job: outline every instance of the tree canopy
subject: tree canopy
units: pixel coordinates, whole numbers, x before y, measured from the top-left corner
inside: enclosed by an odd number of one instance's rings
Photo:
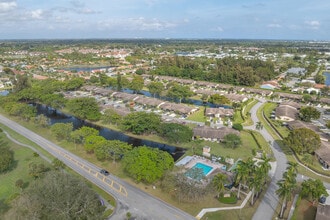
[[[308,180],[304,180],[304,181],[301,186],[302,186],[301,195],[304,197],[308,197],[313,200],[313,205],[322,195],[327,196],[328,196],[328,194],[324,185],[321,180],[317,179],[316,180],[310,179],[306,179]]]
[[[160,128],[160,132],[161,136],[168,140],[170,142],[178,143],[182,143],[189,142],[192,138],[193,134],[192,129],[187,126],[175,123],[163,123],[161,127]]]
[[[135,134],[143,134],[143,133],[147,134],[152,133],[157,133],[161,124],[161,116],[158,115],[154,113],[140,112],[132,112],[124,117],[122,124],[122,126],[125,131],[129,131]]]
[[[71,123],[56,123],[51,126],[51,131],[53,135],[58,139],[56,140],[69,140],[70,138],[71,133],[73,129],[73,124]]]
[[[164,87],[163,83],[159,82],[150,82],[147,87],[148,87],[150,93],[153,94],[154,98],[157,94],[158,97],[160,95],[163,90],[164,92]]]
[[[13,219],[62,219],[66,220],[73,219],[102,219],[102,215],[104,210],[104,206],[102,206],[96,193],[91,190],[84,182],[74,177],[62,172],[51,171],[47,173],[45,177],[32,182],[31,186],[23,193],[13,205]]]
[[[129,85],[129,88],[135,92],[136,93],[141,90],[142,90],[142,89],[144,85],[144,81],[142,76],[138,75],[134,75],[132,80]]]
[[[320,118],[321,113],[315,108],[310,106],[305,106],[307,107],[302,107],[299,111],[299,115],[300,119],[304,121],[309,122],[312,120],[315,120]]]
[[[217,105],[224,104],[229,104],[232,102],[229,99],[222,95],[218,94],[213,94],[215,95],[211,95],[208,100],[209,102]]]
[[[242,143],[240,136],[239,136],[235,134],[229,134],[225,136],[223,141],[226,147],[235,148],[239,147]]]
[[[284,143],[288,146],[298,154],[302,155],[305,153],[312,153],[321,146],[321,141],[319,135],[317,134],[313,131],[307,128],[300,128],[292,130],[286,138],[284,138]]]
[[[167,85],[168,88],[167,92],[167,96],[174,99],[178,99],[180,103],[184,98],[190,97],[193,93],[188,86],[184,86],[177,84],[179,83],[174,82],[172,83],[168,83],[171,85]]]
[[[174,164],[174,160],[170,154],[165,151],[160,150],[156,148],[152,148],[144,146],[140,146],[142,147],[137,147],[127,153],[123,159],[124,168],[128,175],[138,182],[143,181],[141,182],[152,183],[159,179],[164,175],[165,171],[172,169]]]
[[[14,152],[7,147],[5,143],[0,139],[0,153],[1,151],[0,158],[0,173],[4,172],[10,169],[14,161]]]
[[[99,120],[101,116],[100,110],[98,104],[95,99],[96,98],[88,97],[83,97],[79,98],[74,98],[69,100],[66,104],[66,106],[70,112],[71,113],[80,119],[86,120],[84,119],[95,121]]]

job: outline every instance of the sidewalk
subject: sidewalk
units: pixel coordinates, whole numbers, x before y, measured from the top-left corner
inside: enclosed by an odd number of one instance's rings
[[[252,194],[251,190],[247,195],[246,197],[240,206],[227,207],[215,208],[210,208],[202,209],[200,213],[196,216],[196,219],[200,219],[208,212],[213,212],[227,210],[241,209],[244,208],[244,207],[250,198]]]

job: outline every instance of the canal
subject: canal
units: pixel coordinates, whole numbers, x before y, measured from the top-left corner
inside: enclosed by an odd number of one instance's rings
[[[43,105],[37,104],[36,106],[37,110],[37,114],[43,114],[49,118],[51,125],[57,123],[72,123],[74,128],[74,129],[78,129],[82,127],[82,126],[86,126],[94,128],[98,130],[100,135],[109,140],[119,140],[131,144],[135,147],[141,146],[145,145],[146,146],[160,149],[166,151],[171,154],[175,161],[179,159],[185,152],[184,148],[177,147],[169,145],[148,140],[141,139],[129,136],[121,132],[112,130],[104,127],[99,126],[77,118],[73,116],[65,114],[58,110],[53,109]]]

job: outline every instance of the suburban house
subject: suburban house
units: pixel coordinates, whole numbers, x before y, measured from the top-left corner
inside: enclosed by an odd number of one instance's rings
[[[217,129],[206,126],[198,126],[193,129],[193,138],[196,139],[201,139],[209,141],[218,142],[219,142],[223,141],[225,136],[229,134],[234,134],[238,135],[240,134],[239,131],[236,130],[228,127],[222,127]]]
[[[315,220],[328,220],[330,215],[330,196],[327,196],[325,201],[324,204],[319,203],[319,204],[317,208],[316,217],[315,215]],[[330,195],[330,190],[327,190],[327,193]]]
[[[239,103],[240,102],[244,102],[248,100],[248,97],[244,95],[229,93],[231,94],[224,94],[224,96],[233,102]]]
[[[322,141],[321,143],[321,147],[315,151],[315,155],[320,163],[324,169],[329,169],[330,167],[330,143],[325,141]],[[329,208],[330,210],[330,207]]]
[[[291,130],[301,128],[307,128],[313,131],[319,135],[322,142],[323,141],[328,142],[329,138],[329,136],[328,134],[321,131],[319,127],[311,123],[304,122],[300,120],[294,120],[296,121],[291,121],[287,123],[288,128]]]
[[[306,71],[307,72],[305,68],[295,67],[291,68],[286,71],[287,74],[300,75],[305,75]]]
[[[232,117],[234,115],[234,111],[233,109],[223,108],[206,108],[205,111],[205,116],[210,117],[218,117],[216,118],[225,117]]]
[[[291,101],[287,101],[279,104],[279,106],[275,109],[275,113],[276,119],[284,121],[292,121],[296,120],[296,118],[299,112],[300,107],[301,109],[301,104]]]
[[[158,107],[163,110],[166,111],[172,111],[180,114],[187,115],[191,114],[199,109],[198,108],[198,107],[193,106],[193,107],[187,105],[174,103],[166,102],[162,102]]]

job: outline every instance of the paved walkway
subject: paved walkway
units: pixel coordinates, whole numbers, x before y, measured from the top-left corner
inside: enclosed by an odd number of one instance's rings
[[[197,219],[201,219],[207,212],[212,212],[228,210],[240,209],[244,208],[246,204],[250,198],[252,194],[251,190],[247,195],[246,197],[240,206],[226,207],[214,208],[210,208],[202,209],[202,210],[196,217]]]

